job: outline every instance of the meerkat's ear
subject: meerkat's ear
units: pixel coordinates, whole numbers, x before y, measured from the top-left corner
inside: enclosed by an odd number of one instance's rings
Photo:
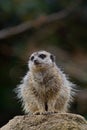
[[[53,61],[51,62],[55,62],[55,57],[52,53],[50,56],[50,59]]]

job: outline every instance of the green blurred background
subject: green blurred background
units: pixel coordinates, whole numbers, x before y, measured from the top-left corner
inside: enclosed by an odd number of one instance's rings
[[[71,112],[80,114],[87,118],[87,1],[85,0],[0,0],[0,67],[0,105],[0,127],[6,123],[12,118],[17,115],[23,114],[21,107],[16,98],[16,95],[13,90],[20,82],[22,78],[26,73],[28,69],[27,64],[29,56],[32,52],[39,50],[45,50],[49,51],[55,55],[57,64],[70,78],[70,80],[78,86],[77,89],[79,90],[76,95],[73,103],[71,106]]]

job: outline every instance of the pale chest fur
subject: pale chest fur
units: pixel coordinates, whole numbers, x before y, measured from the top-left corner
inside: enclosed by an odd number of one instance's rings
[[[39,73],[41,72],[37,73],[33,75],[32,76],[32,91],[34,91],[34,93],[36,96],[40,95],[38,96],[50,98],[54,96],[55,97],[60,89],[60,83],[58,79],[58,76],[55,76],[52,72],[51,74],[47,73]]]
[[[44,82],[44,74],[43,74],[39,72],[40,73],[37,73],[33,75],[32,76],[32,84],[36,91],[40,94],[43,94],[41,93],[45,94],[46,92],[46,84]]]

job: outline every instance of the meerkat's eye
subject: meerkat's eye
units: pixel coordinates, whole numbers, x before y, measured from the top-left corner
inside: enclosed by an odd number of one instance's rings
[[[50,59],[52,60],[53,63],[55,60],[55,59],[54,55],[50,55]]]
[[[34,56],[33,55],[30,59],[32,62],[34,60]]]
[[[37,57],[43,58],[42,59],[46,58],[46,55],[45,54],[41,54]]]

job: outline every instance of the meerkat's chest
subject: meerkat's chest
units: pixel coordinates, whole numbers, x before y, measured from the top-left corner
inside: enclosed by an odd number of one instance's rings
[[[54,93],[55,89],[57,92],[57,82],[58,82],[54,75],[53,74],[45,73],[36,73],[33,78],[33,85],[37,92],[43,93],[47,94],[46,93],[50,92]]]
[[[38,78],[34,80],[33,85],[37,92],[41,93],[45,93],[46,91],[46,86],[43,81],[43,78],[38,76]]]
[[[57,91],[58,93],[57,87],[56,89],[54,85],[53,87],[53,83],[50,81],[46,82],[34,82],[33,86],[34,84],[34,90],[36,95],[34,96],[38,97],[38,95],[40,99],[41,98],[47,100],[50,98],[50,99],[54,97],[55,96],[56,96]]]
[[[48,91],[49,90],[54,88],[52,87],[53,85],[53,80],[52,82],[53,79],[48,80],[50,79],[48,77],[44,77],[40,75],[38,75],[34,80],[33,84],[34,88],[38,91],[37,92],[41,93],[45,93],[45,95]]]

